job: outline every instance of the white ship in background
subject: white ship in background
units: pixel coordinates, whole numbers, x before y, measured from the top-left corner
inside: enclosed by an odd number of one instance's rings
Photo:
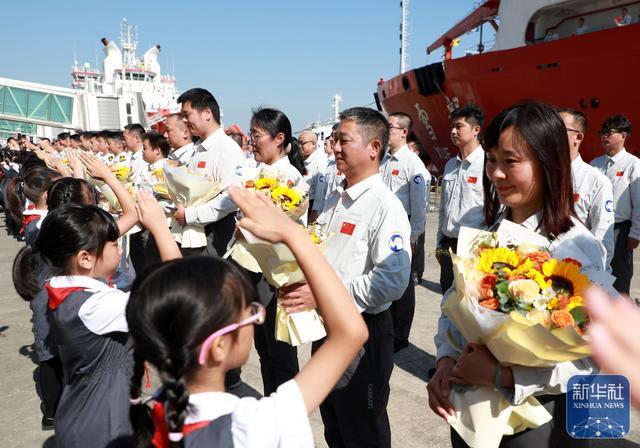
[[[155,44],[140,57],[136,53],[138,44],[136,28],[123,19],[120,34],[120,46],[106,38],[102,38],[104,58],[101,70],[86,63],[80,66],[76,60],[72,67],[72,88],[67,88],[0,77],[0,140],[19,133],[39,137],[54,137],[61,131],[90,131],[122,129],[126,124],[139,123],[147,129],[161,121],[166,114],[179,110],[176,100],[178,96],[175,77],[162,72],[158,57],[161,47]]]
[[[317,146],[320,150],[324,148],[324,140],[329,137],[332,131],[332,127],[339,121],[340,107],[340,103],[344,100],[340,94],[335,94],[332,102],[333,116],[331,119],[323,121],[314,121],[307,126],[307,129],[311,130],[316,133],[318,138],[317,142]]]
[[[136,53],[138,46],[137,27],[129,24],[126,18],[121,22],[120,48],[112,41],[106,38],[101,39],[105,56],[102,71],[92,67],[86,62],[82,67],[78,67],[78,61],[74,61],[71,74],[73,88],[95,95],[99,98],[117,98],[121,104],[119,106],[120,123],[140,122],[149,126],[161,119],[163,112],[177,109],[176,77],[169,75],[163,75],[158,60],[161,45],[154,45],[139,58]],[[103,116],[103,122],[109,117]],[[110,126],[116,128],[120,126]]]

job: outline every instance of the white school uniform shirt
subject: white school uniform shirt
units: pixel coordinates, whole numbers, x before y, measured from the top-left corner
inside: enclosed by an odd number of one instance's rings
[[[231,429],[234,446],[240,447],[271,448],[314,447],[313,436],[303,397],[296,381],[292,379],[279,386],[276,391],[269,396],[258,399],[251,397],[240,398],[229,393],[221,392],[207,392],[190,394],[189,401],[191,407],[185,420],[185,424],[191,424],[206,421],[211,421],[225,415],[231,414],[232,423]]]
[[[314,197],[313,210],[320,212],[323,210],[325,202],[328,197],[344,179],[344,174],[337,169],[337,164],[334,156],[328,159],[324,174],[319,174]]]
[[[615,223],[619,223],[627,221],[631,221],[631,228],[628,237],[640,240],[640,159],[623,149],[612,157],[605,154],[592,160],[591,165],[600,170],[611,181],[613,188],[613,207],[615,219]]]
[[[577,216],[593,234],[597,238],[602,242],[607,252],[606,266],[609,271],[614,249],[613,227],[614,223],[613,204],[613,192],[611,182],[597,169],[584,162],[579,153],[577,157],[571,164],[574,190],[574,205]]]
[[[359,311],[371,314],[377,314],[386,310],[391,306],[391,302],[401,297],[407,286],[411,269],[410,228],[408,219],[400,201],[382,182],[381,176],[377,173],[347,188],[345,180],[329,197],[317,222],[330,237],[324,255],[346,286]]]
[[[521,404],[529,395],[561,394],[566,393],[568,380],[574,375],[583,375],[597,373],[597,368],[590,358],[585,358],[576,361],[559,363],[555,367],[543,368],[524,367],[516,365],[512,366],[515,388],[503,388],[502,393],[511,403],[516,405]],[[574,226],[568,231],[558,236],[548,247],[552,255],[558,250],[566,250],[574,245],[583,252],[585,259],[580,261],[585,269],[605,270],[606,254],[604,247],[578,219],[572,218]],[[460,353],[451,345],[452,340],[458,347],[463,348],[467,345],[466,341],[444,312],[442,312],[438,322],[438,331],[434,338],[437,351],[436,356],[436,361],[443,357],[449,357],[456,360]],[[539,231],[541,225],[542,213],[540,212],[526,220],[521,225],[530,230]],[[444,295],[440,306],[445,303],[450,294],[456,290],[455,281],[451,288]]]
[[[103,335],[114,332],[128,332],[128,326],[126,318],[126,308],[130,293],[111,287],[96,279],[85,276],[53,276],[48,283],[54,288],[64,288],[81,287],[94,294],[84,302],[79,309],[78,316],[85,326],[92,332],[99,335]]]
[[[327,163],[327,157],[323,150],[317,149],[304,160],[305,173],[304,171],[303,177],[309,188],[309,197],[313,200],[315,196],[315,191],[317,187],[319,176],[324,173]]]
[[[483,210],[484,202],[483,181],[484,159],[485,155],[482,147],[478,146],[465,160],[461,159],[459,155],[448,160],[445,166],[442,180],[441,199],[439,209],[439,224],[436,245],[440,242],[443,235],[452,238],[457,238],[461,226],[480,228],[484,226],[484,217]]]
[[[185,219],[188,224],[204,225],[218,221],[238,209],[231,199],[227,188],[234,185],[241,186],[241,177],[244,166],[244,156],[241,149],[233,139],[226,135],[223,129],[219,128],[204,140],[199,140],[195,145],[193,156],[187,165],[188,169],[196,173],[208,174],[213,181],[220,182],[225,188],[221,193],[206,203],[185,209]]]
[[[401,202],[409,218],[411,229],[410,243],[416,243],[420,235],[425,232],[426,218],[427,192],[430,185],[430,177],[423,163],[417,155],[410,150],[409,146],[405,145],[393,154],[386,152],[381,165],[382,182],[396,195]]]
[[[195,149],[193,143],[189,143],[177,149],[176,149],[169,154],[168,159],[172,160],[177,162],[179,166],[187,165],[193,156]]]
[[[121,167],[123,166],[128,167],[131,165],[131,161],[132,153],[128,151],[124,151],[117,155],[113,155],[112,159],[111,160],[112,166],[115,168]]]

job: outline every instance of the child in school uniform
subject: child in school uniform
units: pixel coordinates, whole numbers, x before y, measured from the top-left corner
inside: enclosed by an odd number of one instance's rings
[[[33,249],[46,261],[53,275],[45,285],[48,295],[49,321],[58,348],[64,374],[64,386],[57,408],[55,421],[56,443],[63,447],[120,446],[130,443],[131,429],[128,419],[128,379],[131,373],[131,346],[124,312],[129,294],[109,286],[107,279],[113,274],[120,260],[120,251],[117,242],[119,235],[118,227],[112,216],[98,207],[66,204],[50,212],[43,222]],[[140,191],[138,198],[139,220],[154,233],[160,243],[162,259],[170,259],[180,255],[168,229],[158,217],[163,212],[150,195]],[[22,274],[18,278],[19,286],[25,288],[37,281],[32,270],[33,253],[29,249],[21,252],[14,264]]]
[[[275,393],[260,400],[251,397],[239,398],[224,392],[225,372],[245,364],[250,354],[254,323],[264,322],[265,310],[261,304],[249,302],[251,297],[250,284],[236,266],[221,259],[194,257],[168,263],[145,277],[137,279],[127,309],[127,318],[135,346],[136,366],[131,388],[132,422],[136,435],[136,446],[177,447],[313,447],[313,437],[307,416],[324,400],[367,337],[367,330],[344,286],[303,229],[280,211],[263,195],[237,188],[231,191],[231,196],[245,216],[238,224],[259,237],[272,243],[283,242],[291,249],[304,273],[324,318],[328,334],[326,342],[295,377],[280,386]],[[158,369],[162,384],[151,422],[140,394],[143,371],[141,364],[145,360]]]

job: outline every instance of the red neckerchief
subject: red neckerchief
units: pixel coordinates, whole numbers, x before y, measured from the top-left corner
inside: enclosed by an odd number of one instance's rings
[[[164,403],[160,402],[155,402],[152,411],[152,419],[155,430],[151,443],[154,448],[169,448],[170,444],[169,439],[169,433],[165,418],[164,407]],[[191,433],[201,429],[210,424],[210,421],[203,421],[184,425],[182,431],[184,437]]]
[[[55,310],[71,293],[86,290],[82,287],[70,287],[56,288],[51,286],[48,281],[45,285],[49,298],[49,307],[51,310]]]
[[[32,215],[28,215],[24,216],[22,228],[21,228],[19,234],[23,234],[26,228],[31,222],[35,220],[40,220],[41,216],[37,214],[30,214]]]

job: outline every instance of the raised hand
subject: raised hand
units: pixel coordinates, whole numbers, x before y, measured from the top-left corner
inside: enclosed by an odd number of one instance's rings
[[[110,168],[96,157],[95,155],[86,153],[78,153],[78,156],[86,168],[90,176],[96,179],[106,180],[109,177],[114,175]]]
[[[249,231],[257,237],[272,243],[283,242],[289,238],[292,233],[296,233],[303,232],[301,226],[294,222],[273,204],[271,200],[261,193],[257,193],[239,187],[235,187],[230,190],[230,196],[245,216],[238,223],[239,226]]]

